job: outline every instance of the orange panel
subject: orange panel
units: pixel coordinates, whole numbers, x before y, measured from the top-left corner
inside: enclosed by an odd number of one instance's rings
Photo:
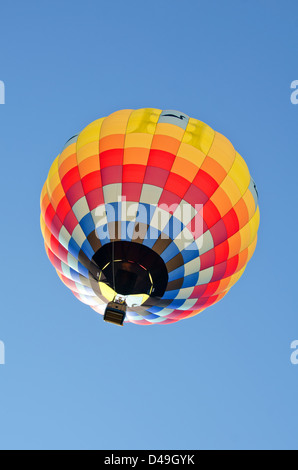
[[[171,171],[185,178],[189,181],[192,182],[194,179],[198,171],[198,167],[196,165],[185,159],[180,157],[176,157],[172,168]]]
[[[63,161],[62,162],[59,157],[59,171],[60,179],[61,179],[61,181],[65,174],[67,174],[69,171],[77,166],[76,154],[73,154]]]
[[[97,171],[100,169],[99,157],[98,155],[94,155],[82,161],[78,166],[81,179],[85,176],[92,172]]]
[[[207,173],[220,185],[227,175],[227,173],[223,167],[215,160],[207,155],[201,167],[201,169],[205,171]]]
[[[162,150],[172,154],[175,155],[177,154],[180,145],[180,141],[174,138],[167,136],[158,135],[154,135],[152,143],[152,149]]]
[[[233,257],[238,254],[241,248],[241,236],[240,232],[238,232],[228,239],[229,249],[229,258],[232,257]]]
[[[145,148],[125,148],[124,153],[123,165],[124,164],[136,164],[147,165],[150,150]]]
[[[100,152],[103,152],[108,150],[115,149],[124,148],[125,139],[125,135],[123,134],[114,134],[116,135],[111,135],[101,138],[99,142],[99,148]]]
[[[249,220],[249,216],[247,207],[243,199],[240,199],[238,203],[234,206],[234,209],[238,218],[239,222],[239,230],[247,224]]]
[[[220,213],[222,217],[229,212],[232,208],[232,204],[230,200],[223,189],[219,186],[218,188],[215,192],[211,197],[210,199],[214,204]]]

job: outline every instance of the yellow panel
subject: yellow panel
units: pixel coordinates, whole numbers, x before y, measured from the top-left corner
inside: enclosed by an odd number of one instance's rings
[[[78,150],[85,146],[87,144],[89,144],[93,142],[98,142],[99,140],[100,132],[102,124],[105,118],[101,118],[93,122],[83,129],[83,131],[79,134],[76,145]]]
[[[253,255],[256,248],[258,236],[256,235],[252,243],[249,245],[248,250],[248,254],[247,263],[248,263]]]
[[[229,174],[228,174],[221,184],[220,185],[220,186],[225,192],[229,198],[232,203],[233,206],[237,204],[237,203],[241,198],[241,194],[239,189],[235,182],[230,178]]]
[[[45,196],[46,198],[47,192],[47,182],[45,182],[43,186],[40,198],[40,207],[42,207]]]
[[[58,172],[59,154],[52,164],[50,170],[48,174],[48,178],[46,179],[50,180],[56,176]]]
[[[44,219],[41,213],[40,218],[40,224],[41,230],[43,237],[44,239],[45,237],[45,229],[46,227]]]
[[[236,157],[232,166],[229,172],[229,175],[234,181],[237,185],[242,195],[245,193],[250,183],[250,179],[251,179],[249,171],[247,166],[244,160],[239,154],[240,153],[236,152]]]
[[[137,148],[143,148],[150,149],[152,143],[153,135],[154,134],[142,133],[133,133],[129,134],[126,134],[124,148],[128,148],[132,147]]]
[[[191,145],[202,152],[207,155],[214,139],[215,132],[209,126],[202,122],[192,118],[190,118],[184,135],[182,141],[184,143]]]
[[[251,232],[250,227],[248,222],[239,232],[239,233],[241,237],[241,242],[240,251],[244,250],[245,249],[249,246],[251,238]]]
[[[100,282],[98,283],[100,290],[101,294],[110,302],[113,301],[116,295],[116,292],[106,284],[102,282]]]
[[[110,135],[117,134],[125,134],[126,132],[127,124],[130,116],[133,110],[122,110],[116,112],[105,118],[101,126],[100,139]]]
[[[250,232],[250,242],[251,244],[256,236],[259,226],[260,220],[260,216],[259,207],[258,207],[254,215],[250,221],[249,220]]]
[[[74,143],[70,145],[63,150],[59,157],[59,167],[61,166],[64,161],[68,159],[68,158],[74,154],[76,154],[76,143]]]
[[[221,134],[216,132],[215,135],[214,140],[210,149],[208,155],[216,160],[226,171],[228,173],[231,168],[236,157],[236,152],[233,146],[229,140]]]
[[[182,138],[185,132],[182,128],[173,124],[165,123],[158,123],[156,127],[155,135],[166,135],[172,137],[173,137],[178,140],[181,141]]]
[[[59,162],[59,157],[57,157],[53,163],[53,164],[50,170],[47,181],[47,190],[49,198],[50,200],[52,195],[52,194],[57,187],[61,184],[59,173],[59,168],[58,166]]]
[[[252,194],[251,194],[250,190],[247,190],[243,196],[242,198],[245,203],[246,204],[249,216],[249,219],[251,219],[256,211],[256,208],[255,201]]]
[[[198,169],[200,168],[206,156],[203,152],[196,148],[191,145],[182,142],[179,148],[177,155],[178,156],[187,160],[191,162],[196,165]]]
[[[97,155],[97,159],[98,158],[99,152],[99,141],[95,141],[87,144],[83,146],[79,149],[77,151],[77,160],[78,164],[79,164],[86,159],[92,156]]]
[[[127,134],[134,133],[144,133],[153,135],[155,133],[156,125],[159,119],[160,115],[162,111],[157,109],[151,108],[135,110],[131,113],[128,123],[126,132]]]

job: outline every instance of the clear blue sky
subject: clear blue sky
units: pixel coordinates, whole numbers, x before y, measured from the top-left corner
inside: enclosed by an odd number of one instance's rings
[[[298,367],[290,363],[290,343],[298,338],[297,301],[297,235],[298,107],[290,103],[290,83],[298,78],[298,1],[254,0],[164,1],[14,1],[2,0],[0,46],[1,50],[0,79],[6,84],[6,104],[0,106],[1,196],[1,281],[0,339],[6,344],[6,366],[0,366],[0,448],[135,449],[163,449],[298,448]],[[130,324],[121,329],[104,323],[101,317],[78,301],[61,283],[46,256],[39,227],[39,195],[52,161],[69,138],[93,120],[119,109],[142,107],[180,110],[207,123],[228,137],[246,160],[257,184],[260,196],[261,224],[257,249],[243,277],[222,301],[195,318],[167,326],[140,327]]]

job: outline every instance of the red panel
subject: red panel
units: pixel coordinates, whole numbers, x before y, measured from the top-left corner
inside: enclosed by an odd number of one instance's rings
[[[66,197],[67,196],[64,196],[59,203],[59,204],[56,211],[57,215],[63,224],[64,219],[71,209],[70,205]]]
[[[200,266],[200,270],[204,270],[211,267],[212,266],[214,266],[215,260],[215,253],[214,249],[212,249],[205,253],[200,256],[200,260],[201,264]]]
[[[204,171],[200,169],[193,182],[194,186],[195,185],[199,188],[210,198],[214,192],[215,192],[219,185],[218,184],[209,174]]]
[[[90,211],[94,210],[95,209],[101,205],[104,204],[103,189],[101,188],[88,192],[90,193],[86,194],[86,197]]]
[[[170,191],[177,195],[182,199],[186,192],[189,188],[191,183],[186,179],[174,173],[170,173],[170,174],[165,186],[165,190],[166,190]]]
[[[195,204],[204,204],[208,201],[208,197],[201,189],[196,186],[192,184],[191,184],[187,191],[186,192],[183,198],[184,199],[193,206],[195,206]]]
[[[135,201],[139,203],[142,190],[142,184],[140,183],[123,183],[122,190],[122,194],[126,199],[128,201]]]
[[[67,214],[63,223],[63,224],[69,233],[70,234],[74,233],[73,232],[73,231],[78,224],[78,222],[72,210]]]
[[[234,209],[231,209],[222,219],[226,227],[227,233],[228,238],[235,234],[235,233],[239,231],[239,221],[236,213]]]
[[[227,262],[223,262],[214,266],[214,270],[211,282],[220,281],[225,275],[226,268],[227,266]]]
[[[226,261],[229,255],[229,244],[227,240],[221,244],[215,247],[215,263],[213,264],[218,264],[224,261]]]
[[[53,218],[50,226],[50,230],[53,235],[57,238],[58,238],[62,227],[62,223],[56,214],[55,214]]]
[[[68,252],[52,234],[51,238],[50,247],[54,254],[60,259],[66,263],[67,263]]]
[[[61,260],[59,260],[55,254],[50,250],[49,249],[48,253],[50,260],[53,265],[59,272],[62,271],[61,264]]]
[[[82,183],[85,194],[87,194],[91,191],[95,189],[100,188],[102,185],[101,173],[99,170],[90,173],[87,175],[82,179]]]
[[[76,183],[79,181],[80,181],[80,176],[77,166],[69,171],[68,171],[62,179],[61,183],[65,193]]]
[[[225,277],[228,277],[234,274],[236,271],[238,265],[239,255],[237,255],[227,260],[227,266],[225,274]]]
[[[221,216],[220,213],[213,202],[211,200],[207,200],[209,201],[204,205],[203,210],[203,217],[209,229],[214,226],[217,222],[221,220]]]
[[[112,166],[118,166],[123,164],[123,160],[124,150],[122,149],[115,149],[111,150],[108,150],[100,153],[100,167],[101,169],[106,168]]]
[[[205,292],[207,288],[207,285],[201,285],[199,286],[195,286],[193,291],[189,298],[198,298],[202,297]]]
[[[216,292],[220,285],[220,281],[216,281],[214,282],[210,282],[207,286],[204,296],[207,298],[209,298],[211,296]]]
[[[214,246],[216,246],[220,244],[226,240],[227,238],[227,233],[225,225],[223,221],[221,220],[220,219],[210,230],[210,232],[212,236],[214,242]]]
[[[67,191],[66,196],[68,200],[71,207],[73,207],[77,201],[83,197],[84,197],[84,193],[81,181],[79,181],[76,183]]]
[[[170,173],[167,170],[151,166],[147,166],[147,167],[144,179],[144,184],[149,184],[163,188],[166,183],[168,177]]]
[[[50,228],[52,221],[55,215],[55,213],[54,209],[51,204],[49,204],[45,212],[44,219],[46,223],[46,225]]]
[[[171,154],[171,153],[160,150],[151,149],[150,152],[148,161],[148,165],[157,167],[162,168],[169,171],[172,167],[175,159],[175,155]]]
[[[144,165],[132,164],[128,164],[123,166],[123,183],[130,183],[128,182],[137,183],[143,183],[145,175],[146,170],[146,166]]]
[[[158,205],[159,207],[162,203],[163,204],[167,206],[170,206],[174,204],[180,204],[182,198],[173,193],[166,190],[164,190],[161,195]]]
[[[122,181],[122,169],[123,169],[122,165],[118,165],[118,166],[107,167],[101,170],[102,182],[103,186],[111,184],[121,183]]]

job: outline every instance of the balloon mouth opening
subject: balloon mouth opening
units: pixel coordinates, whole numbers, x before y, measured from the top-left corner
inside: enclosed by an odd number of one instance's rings
[[[144,245],[134,242],[116,241],[104,245],[93,256],[92,261],[98,266],[100,273],[99,282],[103,282],[111,288],[118,294],[126,296],[131,295],[145,294],[150,297],[156,297],[160,298],[164,295],[168,282],[168,272],[164,262],[158,253]]]

